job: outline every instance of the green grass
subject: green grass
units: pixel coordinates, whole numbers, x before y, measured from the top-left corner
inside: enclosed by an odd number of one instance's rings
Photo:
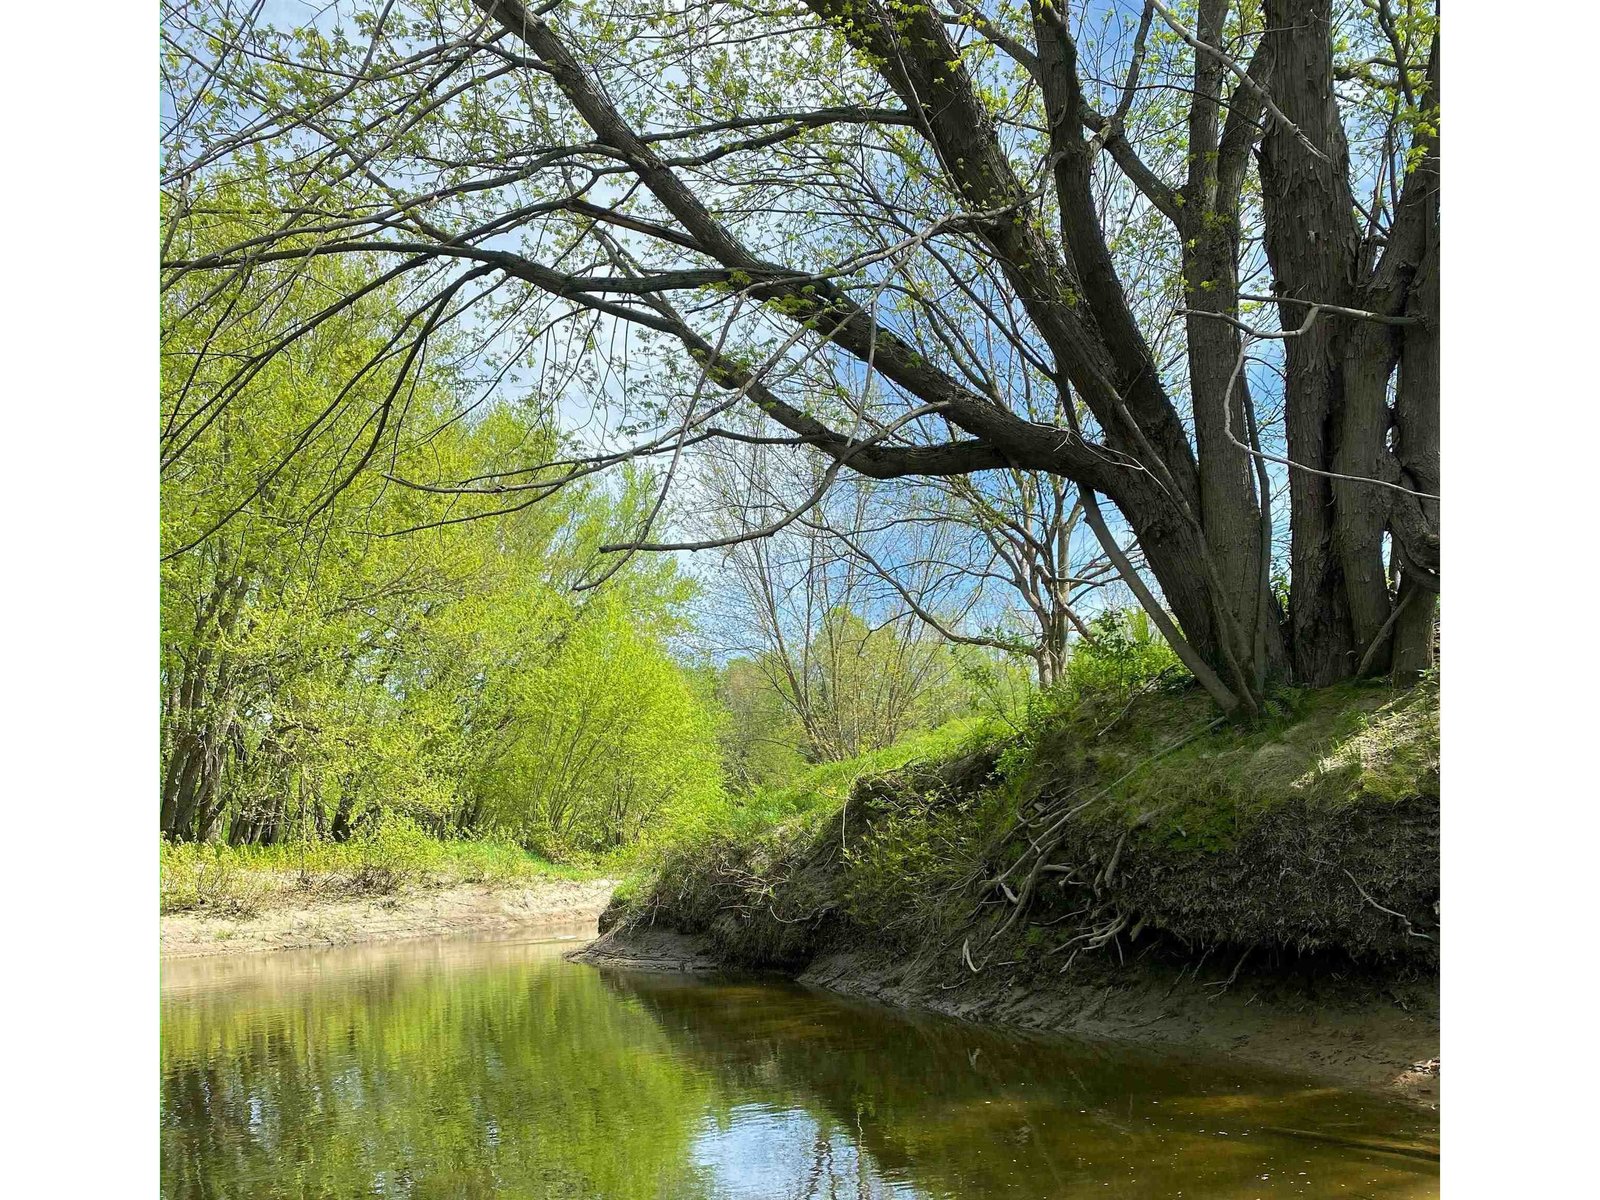
[[[945,761],[1000,739],[1007,732],[996,720],[981,715],[954,719],[932,730],[915,733],[890,746],[843,761],[809,766],[791,783],[749,795],[729,797],[725,807],[706,811],[690,828],[680,831],[675,840],[708,834],[754,834],[821,812],[835,813],[859,778],[894,771],[914,763]]]
[[[320,840],[255,847],[161,843],[160,902],[161,913],[200,911],[226,916],[247,916],[265,906],[296,899],[390,894],[409,888],[475,883],[502,885],[546,879],[585,879],[599,876],[608,864],[558,864],[531,855],[513,843],[494,839],[439,840],[404,822],[390,822],[374,836],[353,838],[342,843]]]
[[[1201,695],[1143,697],[1114,725],[1091,705],[1060,717],[1055,726],[1025,746],[1007,771],[1021,798],[1083,789],[1084,798],[1103,791],[1092,811],[1096,819],[1123,824],[1138,822],[1152,836],[1187,842],[1195,849],[1220,849],[1232,843],[1237,830],[1279,806],[1295,802],[1323,812],[1437,794],[1439,750],[1438,696],[1428,687],[1399,693],[1381,684],[1348,684],[1315,691],[1282,694],[1270,719],[1247,726],[1223,725],[1204,731],[1216,715]]]
[[[1220,724],[1205,694],[1179,683],[1130,698],[1128,692],[1043,696],[1018,735],[978,721],[959,722],[856,760],[813,768],[791,786],[745,799],[721,820],[685,828],[618,897],[624,921],[630,912],[691,931],[706,931],[732,960],[766,965],[804,960],[812,931],[839,920],[909,954],[951,936],[988,895],[982,885],[1029,849],[1017,826],[1018,814],[1075,812],[1051,860],[1078,864],[1090,879],[1127,845],[1117,884],[1134,889],[1125,899],[1205,939],[1235,937],[1383,948],[1388,944],[1363,924],[1394,922],[1371,909],[1348,884],[1347,866],[1374,891],[1422,905],[1437,847],[1425,811],[1437,806],[1439,739],[1437,688],[1399,692],[1379,683],[1279,694],[1270,719],[1249,725]],[[1079,906],[1083,899],[1053,886],[1041,904]],[[966,757],[986,746],[999,762],[986,784],[982,761]],[[1287,900],[1299,905],[1276,926],[1272,899]]]

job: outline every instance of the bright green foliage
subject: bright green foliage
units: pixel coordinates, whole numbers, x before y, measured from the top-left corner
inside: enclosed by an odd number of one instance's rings
[[[759,662],[737,657],[715,674],[716,698],[725,712],[721,740],[723,758],[732,787],[743,795],[776,787],[792,779],[805,768],[805,734],[794,713]]]
[[[160,903],[162,913],[195,911],[224,916],[245,916],[283,899],[305,901],[322,897],[386,895],[407,887],[464,884],[508,885],[553,878],[582,879],[588,872],[532,856],[513,842],[486,836],[469,839],[436,839],[403,817],[393,817],[342,842],[304,839],[246,846],[165,841],[161,842]]]
[[[604,851],[639,840],[657,819],[714,802],[722,794],[715,721],[682,668],[669,657],[659,639],[637,625],[633,609],[618,596],[595,602],[546,662],[533,669],[523,669],[505,683],[515,706],[514,730],[476,776],[475,796],[481,823],[546,852]]]
[[[1155,630],[1147,614],[1139,609],[1101,612],[1090,624],[1093,639],[1076,642],[1065,673],[1066,688],[1075,696],[1134,691],[1165,673],[1176,673],[1182,670],[1178,657]]]
[[[992,741],[1006,732],[991,717],[967,716],[908,736],[894,744],[847,759],[808,766],[783,784],[727,795],[721,802],[686,814],[662,833],[662,840],[672,846],[684,847],[699,839],[748,834],[805,825],[818,814],[835,814],[859,779],[896,770],[914,763],[945,761]]]
[[[952,649],[957,674],[965,691],[967,703],[977,712],[1014,731],[1020,730],[1028,712],[1037,703],[1039,694],[1031,664],[1020,654],[1001,652],[985,647],[959,646]]]
[[[256,312],[285,305],[310,312],[320,297],[360,285],[348,262],[318,258],[310,266],[260,267],[220,297],[180,282],[164,299],[163,424],[184,431],[163,471],[162,687],[163,719],[162,831],[171,839],[263,844],[370,834],[398,818],[433,835],[491,830],[548,853],[603,850],[638,839],[648,818],[667,807],[701,803],[721,790],[712,712],[668,650],[691,592],[670,560],[636,559],[597,590],[575,593],[572,585],[597,573],[598,547],[635,525],[651,485],[640,473],[605,488],[575,484],[521,511],[489,513],[494,497],[441,494],[397,482],[473,479],[533,446],[548,454],[556,445],[536,411],[502,403],[459,421],[449,373],[429,368],[395,391],[399,296],[383,287],[251,372]],[[199,242],[219,234],[195,220],[185,232]],[[225,227],[249,222],[244,205]]]

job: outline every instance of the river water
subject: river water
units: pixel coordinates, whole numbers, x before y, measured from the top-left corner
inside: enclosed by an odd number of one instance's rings
[[[167,962],[162,974],[162,1195],[177,1198],[310,1197],[742,1198],[1415,1197],[1438,1195],[1437,1120],[1397,1101],[1219,1061],[1112,1045],[1014,1035],[867,1005],[782,982],[617,972],[563,961],[574,941],[522,935]]]

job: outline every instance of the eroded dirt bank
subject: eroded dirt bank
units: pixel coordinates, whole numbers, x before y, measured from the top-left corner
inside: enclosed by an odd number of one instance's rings
[[[317,947],[586,922],[594,921],[610,900],[615,881],[603,880],[545,880],[510,886],[475,884],[410,889],[394,894],[374,897],[316,898],[266,907],[248,916],[225,916],[191,912],[161,917],[161,958],[166,959]]]
[[[1358,685],[1298,695],[1274,721],[1223,728],[1193,690],[1139,697],[1122,708],[1083,701],[1023,733],[883,774],[858,776],[845,797],[819,794],[784,822],[736,828],[689,841],[665,858],[655,878],[601,916],[605,936],[585,958],[675,969],[714,965],[771,970],[844,993],[966,1018],[1065,1033],[1223,1050],[1252,1061],[1435,1101],[1438,1093],[1439,838],[1440,818],[1437,691]]]
[[[1229,983],[1234,964],[1196,971],[1145,962],[1076,970],[1070,980],[1025,982],[1001,970],[945,976],[926,973],[895,956],[868,948],[841,948],[825,951],[798,971],[784,971],[802,983],[895,1006],[919,1008],[962,1019],[1053,1033],[1221,1051],[1244,1060],[1352,1085],[1389,1091],[1433,1108],[1439,1102],[1439,1008],[1436,976],[1399,983],[1353,978],[1294,979],[1272,970],[1252,971],[1247,961]],[[616,928],[569,956],[597,966],[641,970],[704,972],[726,967],[705,938],[660,928]]]

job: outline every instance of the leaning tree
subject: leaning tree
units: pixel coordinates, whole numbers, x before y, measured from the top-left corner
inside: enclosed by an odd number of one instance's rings
[[[1226,712],[1252,713],[1276,682],[1321,685],[1363,674],[1417,672],[1429,659],[1438,591],[1438,45],[1436,5],[1417,0],[820,0],[762,5],[716,0],[347,0],[292,30],[265,25],[258,4],[168,2],[164,15],[164,284],[205,273],[196,294],[220,326],[258,268],[331,254],[373,256],[407,298],[394,340],[350,374],[423,362],[449,324],[452,348],[476,338],[483,394],[533,389],[576,434],[560,460],[514,462],[491,479],[404,479],[413,486],[496,496],[495,511],[535,503],[574,480],[629,462],[653,463],[662,499],[616,554],[710,544],[673,541],[666,498],[698,447],[722,438],[786,448],[824,463],[816,492],[732,538],[759,537],[805,516],[842,472],[886,480],[1031,471],[1071,481],[1086,522],[1165,635]],[[352,293],[282,315],[280,328],[165,418],[162,461],[173,464],[273,355],[361,298]],[[397,384],[348,447],[350,468],[383,469],[386,433],[406,398]],[[195,234],[221,206],[256,232],[220,248]]]

